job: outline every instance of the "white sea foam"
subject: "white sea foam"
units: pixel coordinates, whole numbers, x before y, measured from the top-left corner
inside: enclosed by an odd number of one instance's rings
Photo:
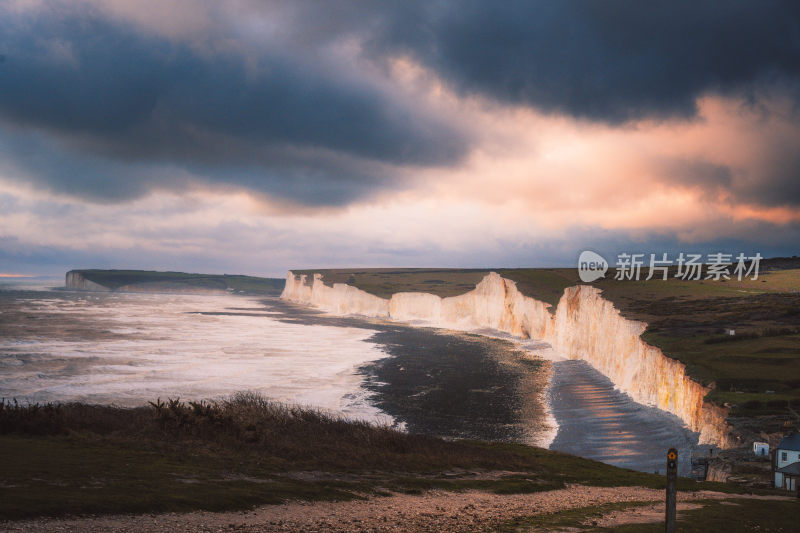
[[[356,372],[360,365],[387,356],[376,344],[366,341],[373,333],[368,329],[287,323],[273,319],[257,301],[235,296],[212,296],[149,294],[88,294],[73,298],[56,297],[31,299],[17,304],[39,320],[67,318],[69,323],[89,325],[101,334],[97,339],[76,339],[67,335],[43,336],[39,338],[0,338],[0,396],[25,401],[83,401],[124,405],[138,405],[159,397],[198,399],[223,397],[240,390],[256,391],[276,400],[327,409],[349,417],[388,423],[391,418],[369,404],[367,393],[361,388],[363,377]],[[207,314],[245,307],[258,316]]]

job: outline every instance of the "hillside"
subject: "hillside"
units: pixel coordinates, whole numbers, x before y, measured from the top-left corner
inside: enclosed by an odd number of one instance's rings
[[[101,291],[140,292],[230,293],[252,295],[279,295],[283,288],[285,280],[277,278],[266,278],[250,276],[222,274],[223,275],[173,272],[166,272],[135,270],[108,270],[90,269],[88,270],[72,270],[66,274],[66,289]]]

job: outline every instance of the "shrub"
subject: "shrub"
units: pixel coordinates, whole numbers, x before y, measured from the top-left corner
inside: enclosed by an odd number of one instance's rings
[[[183,402],[178,399],[157,400],[146,406],[131,408],[78,404],[19,404],[15,402],[0,402],[0,434],[41,435],[69,434],[94,440],[101,439],[157,448],[168,447],[188,454],[203,449],[227,455],[242,454],[277,464],[288,462],[300,468],[431,468],[445,468],[461,464],[469,464],[481,467],[520,468],[528,460],[516,454],[499,451],[488,457],[479,447],[455,442],[449,442],[429,436],[408,434],[388,426],[378,426],[362,421],[348,420],[326,412],[274,402],[254,393],[245,392],[217,401]]]
[[[765,337],[772,336],[778,336],[791,335],[797,332],[797,330],[792,328],[788,328],[784,327],[785,328],[767,328],[761,331],[761,335]]]

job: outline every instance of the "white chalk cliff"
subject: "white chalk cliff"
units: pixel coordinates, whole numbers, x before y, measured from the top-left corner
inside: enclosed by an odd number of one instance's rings
[[[428,293],[396,293],[389,299],[384,299],[343,283],[326,286],[320,274],[315,274],[310,285],[305,275],[296,276],[289,270],[281,299],[312,305],[325,311],[341,315],[352,314],[403,321],[422,321],[434,326],[459,330],[489,328],[524,338],[540,339],[550,343],[554,350],[572,359],[583,359],[605,375],[621,390],[629,394],[635,401],[660,408],[679,416],[690,429],[700,433],[700,442],[726,447],[730,445],[725,410],[703,401],[709,389],[688,378],[683,363],[665,356],[659,349],[644,342],[640,336],[646,327],[644,323],[627,319],[594,287],[583,285],[566,288],[553,315],[549,309],[550,305],[519,293],[515,283],[493,272],[484,277],[474,290],[458,296],[442,298]]]
[[[70,271],[66,273],[65,286],[69,289],[90,291],[97,292],[109,292],[110,289],[87,279],[83,276],[81,272],[75,271]]]

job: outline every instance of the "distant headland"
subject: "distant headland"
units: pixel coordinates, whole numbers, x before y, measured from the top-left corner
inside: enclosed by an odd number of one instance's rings
[[[110,270],[89,269],[85,270],[72,270],[66,273],[65,285],[66,289],[100,292],[140,292],[202,294],[225,294],[264,295],[279,296],[284,287],[285,280],[280,278],[267,278],[243,275],[215,274],[205,274],[135,270]]]

